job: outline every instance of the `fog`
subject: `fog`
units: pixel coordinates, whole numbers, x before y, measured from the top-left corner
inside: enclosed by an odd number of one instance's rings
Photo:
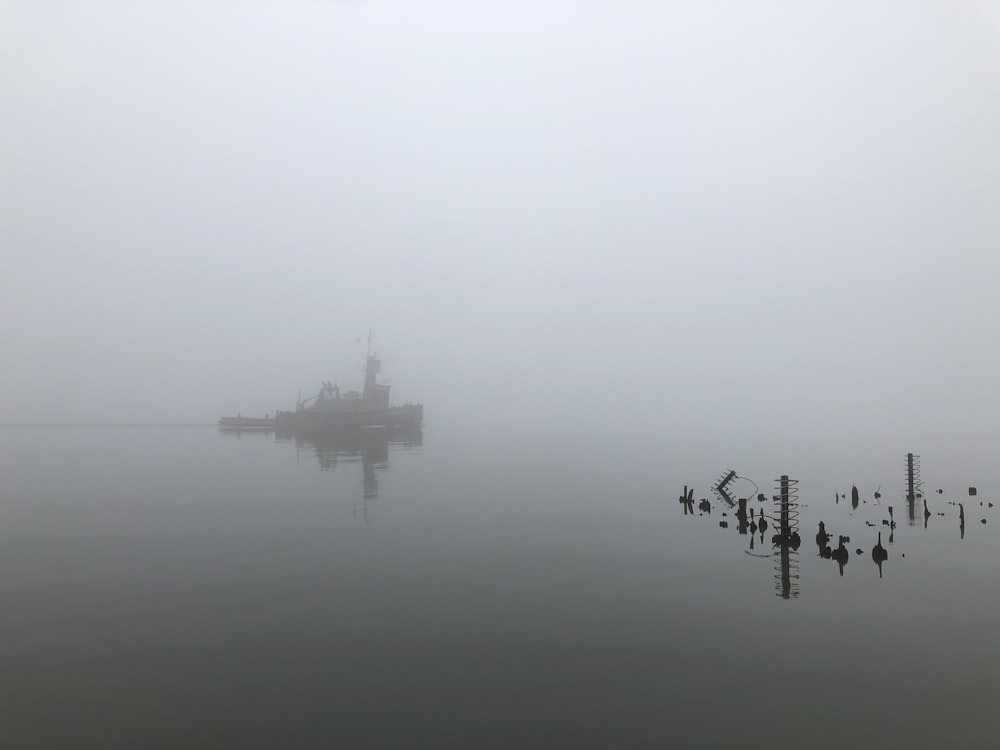
[[[1000,278],[1000,18],[993,4],[967,2],[464,3],[357,1],[283,3],[6,3],[0,13],[0,345],[0,422],[213,422],[222,414],[261,414],[292,406],[327,378],[358,387],[369,328],[397,402],[423,401],[427,429],[651,430],[772,436],[794,422],[796,434],[990,435],[1000,415],[996,285]]]

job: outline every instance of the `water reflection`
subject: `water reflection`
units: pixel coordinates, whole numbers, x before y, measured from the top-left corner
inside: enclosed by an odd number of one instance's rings
[[[778,561],[775,575],[777,595],[784,599],[798,598],[799,594],[798,583],[800,575],[797,560],[797,550],[787,545],[782,545],[777,552]]]
[[[332,471],[339,465],[361,463],[361,484],[363,501],[374,500],[378,495],[378,474],[388,468],[390,445],[409,448],[422,446],[422,430],[419,426],[397,427],[380,427],[357,427],[333,431],[313,431],[307,432],[259,430],[250,431],[228,430],[220,431],[225,436],[240,438],[261,435],[278,443],[295,445],[297,454],[312,451],[322,471]]]
[[[345,431],[298,434],[277,434],[278,442],[295,442],[297,449],[312,449],[322,471],[331,471],[341,464],[362,463],[362,496],[365,501],[375,499],[378,494],[378,473],[389,467],[389,445],[413,447],[422,445],[422,430],[418,427],[401,428],[368,427]]]

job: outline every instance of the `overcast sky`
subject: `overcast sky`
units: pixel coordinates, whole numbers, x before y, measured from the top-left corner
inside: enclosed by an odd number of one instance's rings
[[[372,327],[397,401],[422,400],[427,424],[608,426],[656,423],[672,429],[774,430],[775,415],[790,413],[803,431],[866,429],[993,435],[1000,416],[1000,302],[1000,15],[997,4],[962,2],[400,2],[6,2],[0,8],[0,421],[197,421],[290,408],[324,378],[359,385],[364,346],[353,341]]]

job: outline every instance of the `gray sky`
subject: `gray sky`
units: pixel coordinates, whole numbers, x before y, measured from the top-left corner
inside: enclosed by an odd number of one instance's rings
[[[404,2],[245,3],[6,2],[0,9],[0,421],[213,421],[223,413],[260,413],[293,406],[297,387],[311,393],[323,378],[360,381],[362,349],[353,339],[373,327],[397,401],[423,400],[428,424],[585,428],[632,423],[669,429],[774,431],[776,415],[788,414],[802,430],[992,435],[1000,415],[997,286],[1000,274],[1000,5],[968,2]]]

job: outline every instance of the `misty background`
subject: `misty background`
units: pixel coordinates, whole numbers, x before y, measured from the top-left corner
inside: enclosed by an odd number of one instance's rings
[[[322,378],[360,387],[365,346],[354,341],[371,327],[397,402],[422,401],[428,429],[619,430],[772,436],[794,421],[797,434],[991,437],[1000,416],[997,283],[1000,278],[1000,11],[994,2],[413,3],[356,1],[286,3],[4,3],[0,15],[0,422],[213,422],[224,414],[263,415],[316,391]]]

